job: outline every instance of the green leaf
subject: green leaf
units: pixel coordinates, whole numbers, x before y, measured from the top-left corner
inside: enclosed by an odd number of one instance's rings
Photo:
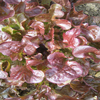
[[[45,5],[49,5],[50,7],[50,4],[51,0],[42,0],[42,3],[41,4]]]

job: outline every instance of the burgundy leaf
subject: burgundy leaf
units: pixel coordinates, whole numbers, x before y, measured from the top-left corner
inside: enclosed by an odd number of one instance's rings
[[[30,70],[32,71],[28,70],[25,66],[18,66],[11,68],[10,72],[11,70],[10,76],[10,80],[14,81],[18,80],[23,81],[29,83],[38,83],[42,81],[44,77],[44,73],[42,71],[38,70]]]
[[[74,98],[66,95],[62,96],[64,95],[60,96],[55,100],[78,100]]]
[[[77,0],[77,1],[74,5],[76,6],[81,5],[87,3],[100,3],[100,0]]]
[[[73,7],[73,8],[70,12],[69,16],[68,17],[69,20],[72,21],[73,24],[76,25],[80,25],[87,17],[87,15],[83,14],[83,11],[81,11],[77,12],[75,9],[75,7]]]
[[[34,21],[30,26],[31,28],[35,28],[33,29],[38,31],[39,34],[40,32],[43,36],[45,31],[44,24],[42,22],[38,21]]]
[[[28,0],[3,0],[6,2],[10,4],[17,4],[21,2],[30,1]]]
[[[74,81],[71,81],[70,85],[73,90],[80,93],[85,93],[89,91],[90,90],[90,86],[86,85],[83,81],[75,80],[77,81],[72,80]]]
[[[68,45],[66,47],[74,48],[78,46],[80,44],[80,40],[77,38],[76,38],[80,33],[80,29],[76,28],[74,28],[70,30],[65,33],[63,33],[63,42]]]
[[[13,16],[14,16],[15,12],[14,10],[10,10],[8,14],[3,16],[0,16],[0,22],[4,20]]]
[[[81,30],[83,34],[85,34],[87,39],[92,42],[100,42],[100,33],[99,35],[100,31],[100,27],[95,25],[90,25],[92,26],[85,27],[81,27]]]
[[[6,41],[12,41],[12,39],[10,35],[4,32],[0,31],[0,43],[2,43]]]
[[[1,70],[0,71],[0,79],[6,79],[8,75],[8,73]]]
[[[88,76],[88,74],[90,67],[90,63],[88,61],[84,61],[86,62],[83,62],[83,64],[81,64],[83,71],[82,77],[85,77],[87,74]]]
[[[51,28],[48,34],[46,35],[44,35],[44,37],[46,40],[50,40],[50,38],[53,43],[54,41],[54,28]]]
[[[24,53],[28,54],[26,55],[31,55],[35,53],[36,52],[36,48],[32,45],[26,45],[24,48]]]
[[[30,17],[32,17],[45,13],[45,11],[44,13],[45,8],[41,6],[38,6],[33,8],[27,9],[25,10],[25,14]]]
[[[24,36],[23,37],[21,43],[24,47],[24,53],[28,54],[26,55],[31,55],[35,53],[36,50],[39,46],[39,42],[40,42],[37,36],[37,33],[34,31],[29,31],[28,34],[27,34]]]
[[[60,27],[64,30],[69,30],[71,27],[71,22],[67,21],[69,20],[61,19],[56,19],[53,21],[57,24],[56,25]]]
[[[80,58],[85,58],[89,57],[88,53],[92,52],[98,55],[100,55],[100,53],[96,48],[89,46],[85,45],[83,46],[79,46],[75,48],[74,48],[73,52],[72,52],[75,57]]]
[[[19,59],[17,60],[22,60],[21,54],[20,54],[23,48],[23,47],[19,41],[10,41],[8,42],[4,42],[0,44],[0,52],[4,55],[10,56],[11,60],[14,60],[12,61]]]
[[[48,62],[53,66],[57,66],[62,67],[64,62],[64,60],[63,62],[64,58],[66,58],[63,53],[57,52],[55,52],[51,54],[47,57]]]
[[[78,38],[80,41],[80,45],[86,45],[88,42],[86,38],[82,36],[78,36]]]
[[[78,63],[74,61],[68,61],[64,64],[66,64],[62,69],[58,67],[52,67],[52,69],[47,70],[45,73],[46,79],[50,82],[58,84],[63,83],[67,81],[70,81],[81,76],[83,71],[82,70],[81,65]]]
[[[24,2],[20,2],[19,4],[14,7],[16,8],[14,8],[16,13],[23,13],[25,11],[25,7],[26,7]]]

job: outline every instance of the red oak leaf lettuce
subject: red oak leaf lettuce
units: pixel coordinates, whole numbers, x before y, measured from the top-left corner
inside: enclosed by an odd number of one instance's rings
[[[25,14],[30,17],[39,16],[37,15],[44,14],[46,9],[45,8],[41,6],[37,6],[37,7],[26,9],[25,10]]]
[[[87,27],[85,26],[81,27],[81,30],[83,34],[85,34],[87,39],[92,42],[100,42],[100,27],[95,25],[92,25],[88,26]]]
[[[81,5],[87,3],[100,3],[100,0],[77,0],[77,1],[74,5],[76,6]]]
[[[4,3],[3,1],[1,2],[0,3],[1,3],[0,8],[0,22],[4,20],[13,16],[14,16],[15,12],[10,6],[11,5]],[[1,5],[2,5],[2,6],[1,7]]]
[[[57,24],[56,25],[60,27],[64,30],[69,30],[71,27],[71,22],[67,20],[63,19],[56,19],[53,21]]]
[[[51,22],[50,21],[55,19],[56,17],[59,18],[60,18],[64,16],[64,12],[62,10],[61,12],[62,6],[58,4],[53,4],[50,6],[49,13],[45,14],[42,14],[36,17],[35,17],[37,21],[47,22]]]
[[[68,45],[66,47],[74,48],[78,46],[80,43],[80,39],[76,38],[80,33],[80,29],[76,28],[74,28],[70,30],[65,33],[63,33],[63,42]]]
[[[53,66],[55,66],[62,67],[64,63],[64,58],[66,58],[64,54],[59,52],[55,52],[51,54],[47,57],[48,62]]]
[[[12,41],[12,39],[10,35],[5,32],[0,31],[0,43],[2,43],[6,41]]]
[[[10,56],[11,60],[13,61],[17,60],[17,59],[21,61],[22,59],[21,55],[22,57],[21,52],[23,48],[23,47],[19,41],[10,41],[8,42],[4,42],[0,44],[0,52],[4,55]]]
[[[70,12],[68,16],[68,19],[73,22],[71,23],[75,25],[80,25],[87,17],[87,15],[83,14],[83,11],[81,11],[77,12],[75,9],[75,7],[73,7],[73,8]]]
[[[83,75],[81,74],[83,73],[81,65],[75,61],[66,61],[66,62],[63,68],[60,68],[56,66],[57,67],[52,67],[52,69],[47,70],[45,73],[46,78],[49,82],[57,84],[65,83],[66,81],[70,81]]]
[[[43,36],[45,31],[44,24],[42,22],[38,21],[33,21],[35,22],[31,22],[33,23],[29,26],[32,28],[37,31],[37,32],[42,34]]]
[[[4,71],[0,70],[0,79],[6,79],[8,77],[8,73]]]
[[[42,71],[38,70],[31,70],[30,72],[30,70],[25,67],[27,66],[19,66],[17,65],[16,67],[12,67],[10,70],[11,74],[10,72],[10,77],[8,78],[8,82],[11,82],[11,84],[15,84],[16,85],[16,81],[21,82],[22,82],[20,85],[25,82],[30,83],[38,83],[42,81],[44,77],[44,73]],[[20,83],[17,84],[18,86],[19,84]]]
[[[33,31],[35,30],[32,30],[28,31],[28,32],[25,36],[24,35],[21,41],[21,43],[24,47],[24,51],[22,51],[28,55],[31,55],[35,53],[36,50],[39,46],[39,42],[40,42],[37,36],[37,32]]]
[[[20,2],[31,1],[29,0],[3,0],[6,2],[10,4],[19,4]]]
[[[93,47],[85,45],[81,46],[79,46],[73,49],[72,53],[75,57],[80,58],[92,58],[95,62],[99,62],[100,60],[100,51]],[[94,56],[89,53],[95,54],[95,56]]]

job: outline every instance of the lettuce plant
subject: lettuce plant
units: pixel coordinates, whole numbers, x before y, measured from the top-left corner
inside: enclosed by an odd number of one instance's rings
[[[100,99],[100,42],[100,27],[96,25],[91,25],[85,22],[89,15],[84,15],[82,11],[77,12],[75,9],[76,6],[86,3],[100,3],[100,0],[1,0],[0,3],[0,85],[1,91],[0,96],[0,100],[59,100],[95,100]]]

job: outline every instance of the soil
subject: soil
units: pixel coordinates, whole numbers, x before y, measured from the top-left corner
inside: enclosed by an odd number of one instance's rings
[[[83,10],[83,13],[89,16],[89,18],[85,21],[87,22],[91,25],[92,23],[92,25],[96,25],[100,26],[100,4],[96,3],[86,3],[88,4],[84,4],[76,7],[76,10],[79,11]]]

